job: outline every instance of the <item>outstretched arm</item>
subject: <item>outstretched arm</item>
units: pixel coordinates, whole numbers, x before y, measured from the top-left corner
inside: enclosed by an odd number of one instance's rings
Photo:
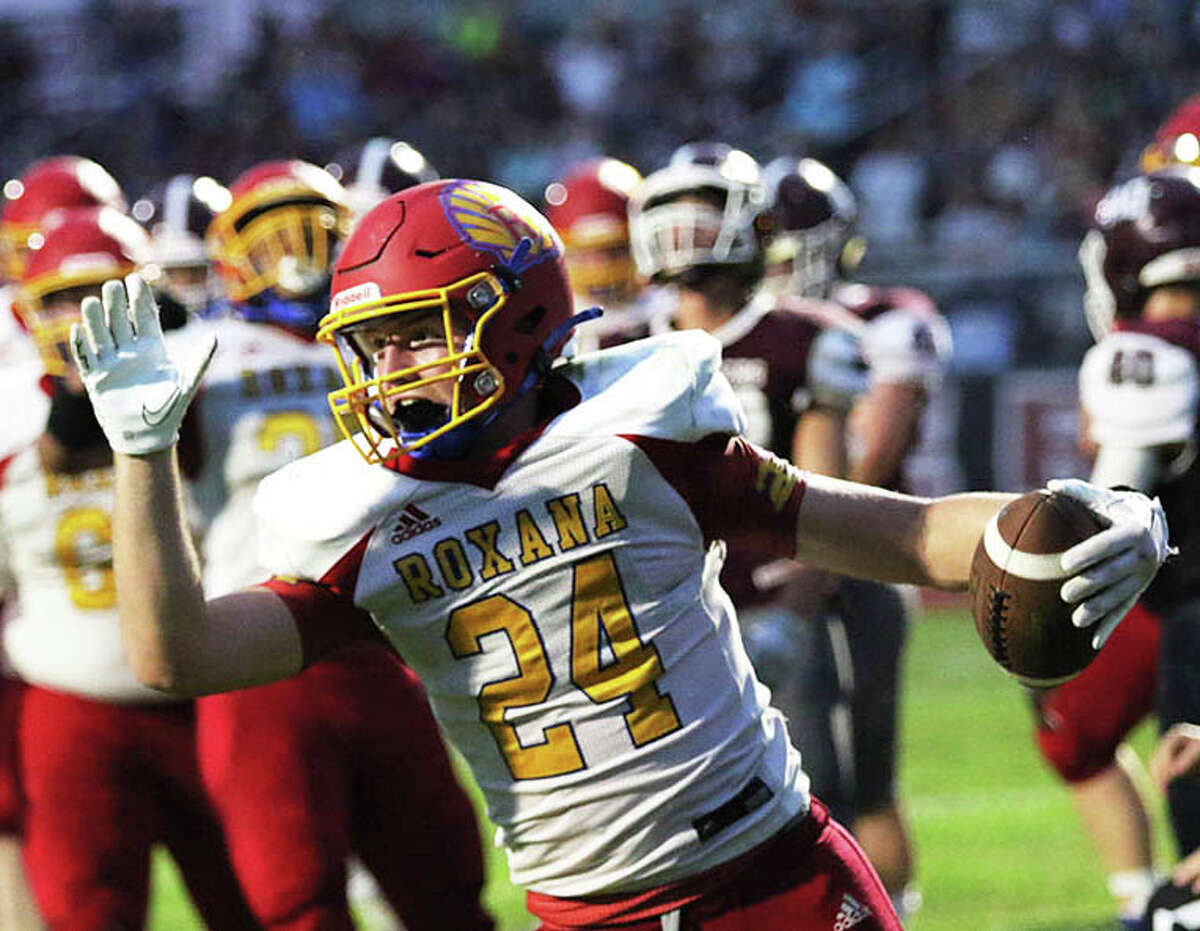
[[[194,695],[260,684],[298,672],[302,664],[301,639],[283,599],[266,589],[251,589],[205,603],[199,563],[186,527],[175,448],[180,423],[216,345],[210,342],[191,364],[180,366],[167,356],[154,301],[144,280],[134,275],[104,284],[103,301],[85,299],[81,322],[72,333],[73,351],[99,420],[115,453],[114,563],[120,620],[127,657],[138,678],[149,686],[180,694]]]
[[[912,497],[868,486],[810,474],[797,518],[797,559],[847,575],[950,589],[966,588],[973,553],[988,521],[1016,494],[970,493],[931,499]]]
[[[974,551],[987,525],[1014,495],[974,493],[924,499],[895,494],[856,484],[810,475],[797,516],[797,559],[847,574],[884,581],[905,582],[953,589],[966,587]],[[1067,576],[1060,591],[1064,602],[1075,605],[1071,619],[1077,627],[1095,627],[1095,646],[1100,647],[1149,583],[1170,551],[1162,506],[1137,492],[1108,490],[1076,479],[1050,481],[1048,490],[1071,497],[1090,509],[1104,529],[1062,553],[1062,567]]]

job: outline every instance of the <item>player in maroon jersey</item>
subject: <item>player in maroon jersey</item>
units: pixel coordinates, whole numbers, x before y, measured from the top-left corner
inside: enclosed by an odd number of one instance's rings
[[[1181,554],[1143,598],[1142,610],[1161,619],[1161,642],[1156,624],[1146,623],[1143,649],[1128,648],[1110,659],[1131,680],[1129,689],[1111,696],[1113,678],[1101,681],[1088,672],[1055,691],[1043,703],[1056,712],[1066,696],[1075,702],[1047,725],[1045,743],[1056,739],[1056,731],[1087,727],[1100,733],[1129,728],[1155,704],[1161,728],[1200,720],[1200,679],[1194,674],[1200,653],[1200,638],[1195,635],[1200,599],[1200,516],[1196,511],[1200,478],[1195,456],[1200,344],[1200,277],[1193,259],[1200,244],[1200,168],[1178,166],[1115,185],[1097,207],[1094,223],[1080,252],[1088,285],[1088,308],[1094,320],[1107,320],[1108,332],[1087,352],[1080,370],[1080,394],[1089,436],[1096,449],[1093,480],[1136,487],[1159,496],[1171,519]],[[1200,792],[1192,780],[1175,780],[1168,788],[1169,813],[1180,856],[1200,849]],[[1109,823],[1126,810],[1110,806]],[[1157,696],[1152,690],[1157,656]]]
[[[856,408],[890,429],[869,438],[850,475],[887,487],[913,440],[927,389],[936,383],[945,327],[928,301],[912,291],[847,290],[833,301],[842,255],[853,246],[853,197],[827,168],[809,160],[767,172],[760,189],[746,161],[748,182],[721,202],[704,200],[737,175],[728,165],[741,156],[717,149],[708,166],[694,146],[683,159],[650,177],[635,196],[632,223],[643,273],[675,286],[678,297],[675,325],[705,328],[723,343],[724,369],[747,413],[747,435],[799,464],[835,475],[846,475],[845,415],[869,386],[859,343],[872,351],[870,393]],[[898,906],[911,877],[911,855],[894,788],[898,663],[906,620],[900,595],[891,587],[831,577],[779,561],[765,563],[734,551],[730,553],[722,580],[741,611],[749,650],[777,705],[786,712],[817,792],[860,838]],[[720,251],[719,219],[728,223],[730,202],[744,210],[742,238],[725,236],[730,243],[757,244],[762,234],[752,226],[767,216],[771,222],[765,253],[771,287],[757,289],[765,262],[762,248]]]
[[[869,383],[850,416],[848,475],[856,481],[898,490],[904,459],[915,444],[929,395],[938,385],[949,349],[949,330],[929,298],[910,288],[871,288],[846,281],[861,257],[865,245],[856,233],[857,205],[851,190],[826,165],[814,159],[780,157],[765,170],[772,229],[766,257],[766,287],[777,295],[833,301],[861,321],[860,340]],[[899,667],[909,620],[903,596],[895,587],[842,578],[829,599],[831,623],[841,645],[842,662],[829,663],[830,690],[811,696],[817,708],[804,719],[819,728],[818,733],[835,733],[830,721],[844,720],[847,731],[835,776],[842,813],[878,870],[902,915],[914,905],[912,852],[907,826],[896,793],[896,767]]]
[[[1142,762],[1122,742],[1135,725],[1152,711],[1159,674],[1161,621],[1151,602],[1137,605],[1122,626],[1121,634],[1079,678],[1037,697],[1037,742],[1042,754],[1067,785],[1109,874],[1109,886],[1122,913],[1132,915],[1153,889],[1156,879],[1150,816],[1138,785]],[[1140,205],[1122,202],[1117,186],[1112,200],[1082,240],[1079,255],[1085,280],[1084,311],[1088,326],[1098,342],[1143,315],[1139,301],[1118,300],[1104,270],[1119,261],[1128,265],[1127,274],[1140,275],[1132,266],[1140,257],[1150,258],[1152,250],[1129,235],[1127,226],[1114,230],[1117,204],[1126,212]],[[1184,101],[1164,120],[1153,141],[1142,151],[1141,171],[1184,170],[1199,158],[1200,100],[1194,96]],[[1089,425],[1091,412],[1082,406],[1078,442],[1087,459],[1095,458],[1098,446]],[[1172,235],[1161,246],[1168,251],[1180,248]],[[1114,690],[1110,684],[1119,679],[1126,687]],[[1121,469],[1112,480],[1128,481]],[[1182,784],[1173,791],[1177,796],[1188,792]],[[1111,448],[1101,466],[1112,462]],[[1173,235],[1182,228],[1172,223]],[[1141,190],[1136,184],[1126,190]]]

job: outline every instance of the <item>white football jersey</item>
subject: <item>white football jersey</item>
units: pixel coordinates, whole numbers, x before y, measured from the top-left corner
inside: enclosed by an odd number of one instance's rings
[[[0,585],[6,577],[19,593],[19,611],[4,627],[4,646],[12,667],[21,678],[33,684],[118,703],[162,703],[171,699],[138,683],[123,657],[112,566],[113,473],[111,467],[88,470],[71,476],[46,473],[35,448],[29,447],[10,458],[0,474],[0,555],[7,559],[7,566],[0,574]]]
[[[330,445],[339,435],[327,399],[328,391],[341,385],[330,349],[265,324],[250,323],[233,317],[192,325],[212,329],[218,338],[218,349],[205,378],[198,410],[205,466],[193,486],[193,499],[206,526],[203,547],[206,592],[212,597],[261,581],[268,575],[253,559],[254,521],[251,501],[260,479],[288,463]]]
[[[1186,442],[1194,438],[1197,422],[1197,404],[1200,399],[1200,383],[1195,356],[1187,350],[1149,333],[1116,331],[1110,333],[1086,352],[1079,374],[1080,402],[1088,417],[1090,438],[1100,446],[1139,448]]]
[[[458,473],[455,463],[418,463],[443,480],[424,480],[365,463],[345,441],[265,479],[256,500],[263,555],[279,575],[311,580],[348,579],[355,607],[364,609],[422,679],[441,725],[472,766],[516,882],[544,894],[575,897],[651,887],[724,863],[759,844],[808,807],[808,780],[778,714],[745,655],[731,603],[718,582],[725,546],[707,539],[698,514],[724,509],[723,520],[738,521],[750,494],[777,512],[798,484],[794,469],[762,459],[738,489],[710,485],[684,492],[664,475],[687,470],[702,437],[740,432],[742,415],[720,368],[719,344],[705,333],[691,330],[623,345],[557,368],[578,390],[581,401],[558,416],[496,474]],[[676,451],[668,469],[659,457],[666,446]],[[794,543],[794,512],[782,532]]]

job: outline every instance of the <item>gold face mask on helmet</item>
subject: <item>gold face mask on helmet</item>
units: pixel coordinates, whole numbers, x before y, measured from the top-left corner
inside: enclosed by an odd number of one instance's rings
[[[316,339],[333,347],[345,387],[329,393],[330,406],[342,431],[369,463],[381,462],[393,453],[413,453],[468,421],[491,411],[504,392],[505,378],[480,349],[482,333],[489,320],[504,307],[507,297],[503,283],[493,272],[480,272],[441,288],[406,293],[364,301],[330,313],[321,322]],[[437,357],[390,372],[378,373],[376,360],[403,319],[407,323],[418,316],[433,319],[430,342],[437,342],[443,350]],[[439,383],[449,387],[443,416],[437,418],[440,422],[421,425],[406,424],[403,407]]]
[[[268,289],[273,289],[285,298],[309,296],[328,281],[330,265],[337,245],[349,232],[349,215],[342,207],[324,201],[299,199],[249,210],[240,215],[220,214],[213,222],[208,235],[211,250],[218,259],[229,296],[234,301],[244,301]]]
[[[635,289],[635,271],[625,223],[618,223],[607,217],[597,217],[593,223],[587,218],[580,220],[564,238],[566,249],[565,258],[572,287],[577,294],[620,300],[628,298]]]

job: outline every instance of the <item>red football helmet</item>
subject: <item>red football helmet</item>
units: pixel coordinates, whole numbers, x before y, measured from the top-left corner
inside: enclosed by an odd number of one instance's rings
[[[634,166],[612,158],[595,158],[576,166],[561,179],[551,182],[544,191],[545,214],[562,238],[566,248],[566,260],[572,286],[576,292],[595,302],[620,301],[628,299],[635,287],[635,271],[631,255],[627,211],[630,196],[642,177]]]
[[[1089,326],[1097,339],[1105,335],[1116,317],[1134,318],[1139,315],[1149,290],[1160,285],[1200,281],[1200,167],[1178,166],[1172,169],[1133,178],[1112,188],[1098,204],[1092,226],[1080,245],[1079,256],[1086,282],[1085,309]]]
[[[324,169],[298,159],[265,162],[243,173],[229,188],[229,206],[215,216],[205,238],[229,298],[239,304],[251,302],[270,293],[286,302],[299,301],[321,292],[327,285],[337,248],[348,234],[351,217],[344,187]]]
[[[46,158],[33,163],[21,177],[8,180],[3,186],[4,204],[0,212],[0,267],[7,278],[15,282],[21,279],[31,236],[37,234],[45,217],[53,210],[68,208],[108,206],[122,212],[126,211],[126,201],[118,183],[103,167],[89,159],[70,155]]]
[[[679,148],[667,166],[651,174],[633,191],[629,206],[630,237],[639,274],[657,281],[677,280],[714,267],[724,266],[756,278],[761,274],[762,261],[760,217],[767,203],[759,163],[747,153],[719,143],[695,144]]]
[[[1200,164],[1200,93],[1186,99],[1170,114],[1157,131],[1155,138],[1143,151],[1139,165],[1143,173],[1151,173],[1173,164]]]
[[[538,383],[571,334],[572,304],[560,239],[548,221],[515,193],[488,182],[453,179],[424,184],[393,195],[361,218],[342,252],[334,272],[330,313],[322,320],[317,339],[334,347],[346,387],[330,393],[330,404],[342,429],[369,462],[379,462],[396,452],[451,458],[462,454],[469,439],[506,405]],[[433,361],[381,376],[375,375],[371,353],[356,340],[356,331],[378,328],[381,317],[434,310],[440,313],[446,352]],[[405,393],[442,380],[454,383],[453,403],[436,417],[405,422]],[[464,341],[454,336],[456,331],[468,333]]]
[[[848,186],[828,167],[815,159],[782,157],[769,163],[763,171],[770,206],[771,232],[766,247],[766,279],[772,286],[795,296],[828,298],[836,281],[857,266],[865,247],[862,239],[853,235],[857,219],[857,203]]]
[[[47,374],[61,376],[67,372],[72,361],[68,349],[71,324],[78,320],[78,302],[84,291],[98,294],[104,281],[129,275],[144,261],[149,243],[145,230],[133,219],[109,206],[56,211],[44,218],[41,245],[30,252],[20,284],[15,306],[35,341]],[[68,297],[64,303],[55,300],[57,295]]]

